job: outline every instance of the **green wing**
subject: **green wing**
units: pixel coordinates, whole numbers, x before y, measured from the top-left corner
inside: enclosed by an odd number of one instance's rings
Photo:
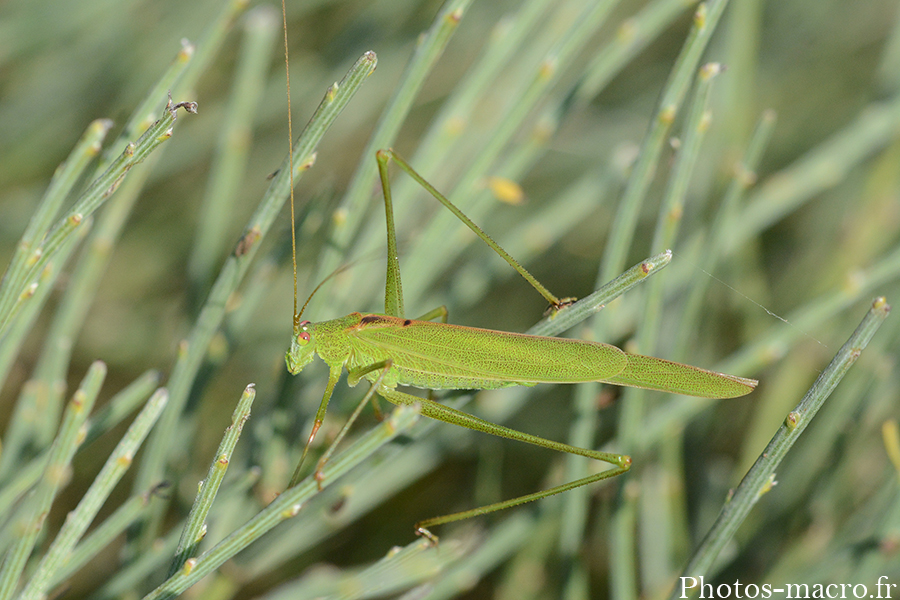
[[[711,371],[696,367],[653,357],[626,353],[627,365],[623,370],[614,376],[603,381],[611,384],[656,390],[707,398],[731,398],[745,395],[754,389],[758,382],[754,380]]]
[[[624,351],[611,345],[580,340],[534,336],[422,321],[407,320],[379,315],[366,315],[358,325],[349,329],[348,334],[358,342],[353,345],[362,358],[356,366],[390,358],[400,374],[400,384],[435,389],[489,389],[514,385],[532,385],[536,383],[570,383],[611,379],[626,367],[627,361]]]
[[[376,315],[366,315],[346,331],[355,341],[349,367],[359,367],[390,358],[399,376],[398,383],[430,389],[491,389],[516,385],[533,385],[537,383],[574,383],[594,381],[709,398],[730,398],[744,395],[755,389],[756,381],[653,357],[626,353],[614,346],[581,340],[534,336]]]

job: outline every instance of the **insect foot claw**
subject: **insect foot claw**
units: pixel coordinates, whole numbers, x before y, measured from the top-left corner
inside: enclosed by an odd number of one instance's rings
[[[426,539],[430,547],[438,547],[438,537],[433,534],[428,530],[423,527],[417,525],[415,531],[417,535],[422,537]]]
[[[559,300],[558,303],[551,304],[544,312],[544,316],[552,318],[561,310],[576,303],[579,298],[573,297],[567,297]]]
[[[318,492],[323,490],[323,483],[325,478],[323,472],[317,469],[314,474],[314,479],[316,480]]]

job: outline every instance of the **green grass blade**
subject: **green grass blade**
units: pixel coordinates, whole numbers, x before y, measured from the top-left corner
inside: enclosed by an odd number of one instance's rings
[[[50,584],[52,575],[67,561],[74,547],[87,529],[114,488],[131,464],[134,456],[151,428],[156,422],[167,400],[167,394],[164,389],[159,389],[148,401],[145,407],[135,419],[74,511],[70,512],[65,523],[37,567],[35,572],[19,596],[20,600],[35,600],[45,597]]]
[[[96,119],[86,130],[66,160],[58,167],[38,208],[32,216],[1,281],[16,281],[24,277],[27,260],[36,246],[46,234],[66,198],[89,163],[97,154],[104,138],[112,126],[112,122],[107,119]],[[5,376],[0,376],[0,381],[5,380]],[[0,374],[5,373],[6,369],[0,370]]]
[[[729,541],[761,496],[770,490],[775,483],[775,472],[787,453],[864,349],[888,315],[890,307],[883,298],[877,298],[856,330],[838,352],[794,410],[789,413],[782,425],[731,496],[714,524],[682,573],[682,577],[696,578],[709,572],[725,544]],[[680,597],[681,591],[677,588],[670,597],[674,599]]]
[[[232,416],[232,422],[225,433],[206,477],[200,484],[198,493],[181,535],[174,559],[169,569],[168,577],[170,577],[183,567],[186,561],[193,556],[206,533],[206,520],[224,477],[245,422],[249,417],[252,404],[257,392],[250,384],[244,391]]]
[[[7,281],[0,289],[0,336],[5,335],[15,314],[23,302],[31,298],[39,275],[50,260],[54,258],[66,241],[85,220],[114,192],[130,169],[144,160],[161,144],[171,138],[178,108],[184,108],[189,112],[196,112],[196,105],[172,105],[165,110],[162,118],[149,127],[137,141],[129,145],[101,176],[96,179],[82,195],[69,212],[51,229],[41,247],[35,250],[33,262],[19,282]]]
[[[220,543],[196,559],[189,560],[180,572],[145,596],[143,600],[157,600],[173,598],[181,593],[281,522],[297,515],[305,502],[318,493],[319,482],[312,475],[285,492],[247,523]],[[413,425],[419,413],[410,407],[399,407],[380,425],[328,463],[322,473],[324,485],[328,485],[372,454],[376,450]]]
[[[243,179],[252,139],[253,121],[262,97],[263,85],[279,26],[277,16],[273,9],[260,7],[247,14],[244,24],[243,39],[225,125],[221,131],[203,202],[198,230],[187,270],[199,295],[206,292],[214,274],[213,268],[223,257],[231,232],[229,222]]]
[[[23,505],[15,519],[18,538],[7,552],[0,568],[0,599],[7,600],[13,596],[18,585],[20,576],[42,530],[49,510],[63,482],[65,474],[70,467],[70,462],[81,439],[82,429],[99,392],[106,374],[106,366],[100,362],[94,362],[68,406],[58,434],[50,451],[46,467],[30,501]]]
[[[315,149],[325,133],[375,67],[376,59],[374,53],[366,53],[355,64],[340,83],[332,86],[295,145],[293,166],[286,160],[247,226],[245,236],[251,241],[241,246],[242,250],[228,257],[202,309],[196,325],[188,340],[186,352],[182,353],[175,365],[169,384],[170,400],[159,427],[149,440],[146,458],[141,465],[135,485],[135,490],[148,489],[162,478],[171,450],[171,438],[177,427],[192,384],[212,338],[223,318],[227,301],[239,284],[259,246],[289,195],[290,170],[294,170],[294,181],[299,180],[302,173],[312,165]]]
[[[104,433],[119,423],[129,414],[134,411],[143,400],[148,397],[158,383],[159,375],[156,371],[150,371],[137,379],[115,395],[88,420],[88,428],[79,450],[84,449]],[[4,481],[0,494],[0,514],[6,515],[13,503],[38,481],[47,463],[49,450],[23,465],[19,465],[13,474]]]
[[[80,541],[71,551],[62,565],[58,565],[49,582],[50,587],[57,586],[78,572],[105,550],[132,525],[136,522],[146,513],[149,502],[153,500],[159,490],[151,490],[144,494],[133,496],[124,502],[107,518]],[[115,575],[117,576],[124,571],[124,569]],[[153,552],[158,551],[155,547]]]

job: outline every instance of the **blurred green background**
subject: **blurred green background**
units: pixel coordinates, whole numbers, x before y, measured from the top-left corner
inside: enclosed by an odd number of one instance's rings
[[[661,316],[649,349],[640,328],[648,322],[644,285],[568,335],[634,345],[639,351],[759,379],[760,389],[744,399],[698,405],[648,394],[638,437],[622,442],[619,390],[587,393],[600,423],[587,425],[591,446],[634,453],[635,471],[587,490],[583,524],[565,522],[576,511],[560,497],[438,530],[445,551],[432,568],[410,566],[410,597],[533,598],[664,597],[734,486],[865,313],[876,294],[896,302],[900,269],[900,14],[897,1],[731,0],[703,56],[725,67],[712,83],[708,125],[688,181],[672,265],[651,280],[661,287]],[[0,8],[0,260],[5,265],[58,166],[93,119],[112,118],[111,141],[188,41],[199,44],[184,79],[172,86],[174,101],[196,100],[200,114],[179,114],[173,137],[124,180],[143,178],[75,338],[67,376],[70,393],[94,359],[110,367],[100,404],[148,369],[161,370],[163,386],[206,301],[212,284],[287,152],[287,118],[279,7],[254,2],[247,8],[220,1],[6,1]],[[473,0],[395,133],[378,134],[451,197],[557,295],[582,297],[594,291],[621,204],[673,65],[690,31],[695,3],[658,0],[612,2],[601,20],[588,14],[601,3]],[[884,573],[900,584],[900,501],[897,470],[881,442],[882,423],[898,417],[897,327],[890,319],[778,472],[778,485],[759,502],[716,568],[720,581],[774,582],[863,581]],[[349,265],[317,295],[304,318],[319,320],[383,308],[384,222],[375,179],[360,179],[362,203],[348,217],[358,228],[333,237],[333,225],[347,223],[346,195],[354,176],[375,171],[374,155],[365,151],[416,47],[442,7],[439,1],[313,1],[287,2],[294,138],[326,92],[366,50],[378,54],[378,66],[321,141],[314,167],[296,184],[300,302],[334,267]],[[372,574],[358,569],[413,541],[413,522],[536,490],[562,478],[563,456],[438,425],[417,442],[403,438],[402,461],[370,464],[338,485],[343,502],[371,494],[373,506],[351,510],[332,496],[300,512],[320,529],[266,537],[188,593],[204,598],[295,597],[379,597]],[[175,440],[160,537],[185,516],[243,387],[255,382],[258,398],[227,478],[242,482],[258,466],[255,482],[224,489],[202,550],[244,522],[285,486],[327,379],[320,363],[291,382],[282,363],[291,331],[290,215],[283,210],[259,248],[193,381]],[[458,232],[451,220],[427,229],[438,206],[396,172],[394,177],[408,317],[445,303],[453,323],[522,332],[540,319],[545,302],[486,248]],[[566,440],[578,422],[573,386],[539,386],[535,392],[482,393],[467,410],[552,439]],[[617,273],[662,249],[652,243],[660,204],[667,195],[696,88],[692,83],[657,160]],[[73,267],[67,266],[3,375],[0,424],[8,432],[19,394],[32,375]],[[88,597],[128,564],[139,543],[119,539],[74,577],[65,597]],[[49,516],[51,533],[86,489],[122,431],[78,454],[73,477]],[[339,383],[322,437],[333,435],[364,390]],[[501,204],[487,189],[489,176],[515,179],[525,192],[521,205]],[[759,122],[775,115],[757,167],[738,168]],[[163,581],[168,558],[129,583],[124,597],[140,597]],[[132,492],[128,476],[101,512],[102,519]],[[31,439],[8,462],[25,465],[42,447]],[[717,216],[735,176],[741,181],[733,206]],[[691,289],[705,289],[698,314],[686,314]],[[375,426],[368,410],[351,435]],[[377,467],[378,493],[363,474]],[[152,99],[158,116],[165,94]],[[209,196],[222,202],[204,212]]]

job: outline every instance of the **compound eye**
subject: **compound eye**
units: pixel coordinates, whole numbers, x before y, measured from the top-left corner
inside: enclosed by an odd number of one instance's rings
[[[310,341],[311,337],[309,333],[305,331],[302,331],[297,335],[298,343],[302,344],[306,344]]]
[[[304,328],[310,324],[310,321],[306,320],[302,320],[298,325],[299,327]]]

